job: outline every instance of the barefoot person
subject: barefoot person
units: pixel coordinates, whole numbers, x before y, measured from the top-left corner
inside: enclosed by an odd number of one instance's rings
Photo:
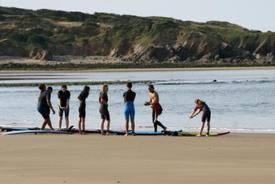
[[[149,101],[144,104],[145,106],[149,106],[150,105],[152,109],[152,121],[154,125],[154,131],[157,132],[157,126],[159,126],[165,131],[167,130],[167,126],[166,128],[162,123],[157,120],[159,115],[161,114],[163,109],[162,108],[159,102],[159,96],[157,92],[155,90],[153,85],[149,85],[148,89],[149,91]]]
[[[203,112],[202,117],[202,124],[200,132],[198,136],[202,136],[203,128],[204,130],[205,123],[207,120],[207,134],[205,135],[209,136],[210,132],[210,123],[211,115],[211,111],[207,104],[203,101],[199,99],[196,99],[195,102],[196,105],[193,111],[190,116],[190,119],[194,118],[196,116],[201,112]]]
[[[84,134],[85,132],[85,126],[86,110],[86,100],[89,95],[90,91],[90,87],[89,86],[85,86],[84,88],[78,97],[79,102],[80,100],[79,113],[79,121],[78,126],[79,130],[79,134]]]
[[[46,85],[45,84],[41,84],[39,85],[40,93],[38,100],[38,108],[37,108],[39,113],[41,114],[44,119],[44,121],[42,125],[42,131],[48,125],[50,129],[54,130],[52,126],[52,124],[50,118],[50,108],[52,111],[54,115],[55,113],[55,112],[52,106],[50,99],[51,99],[52,87],[48,87],[47,91],[46,89]]]
[[[133,135],[135,132],[135,124],[134,120],[135,116],[135,111],[134,102],[136,95],[136,93],[132,91],[132,83],[130,82],[128,82],[127,85],[128,90],[123,94],[125,106],[124,109],[125,121],[126,119],[125,126],[125,135],[128,136],[129,130],[129,118],[131,122],[131,128]]]
[[[63,128],[62,127],[62,124],[63,114],[65,114],[66,128],[67,130],[69,127],[69,105],[70,93],[67,89],[67,86],[62,84],[61,89],[58,93],[59,105],[59,129]]]
[[[107,127],[106,134],[109,134],[110,124],[110,116],[108,108],[108,85],[106,84],[102,86],[101,91],[99,97],[100,108],[99,111],[101,115],[101,134],[103,135],[105,134],[104,127],[106,121],[107,123]]]

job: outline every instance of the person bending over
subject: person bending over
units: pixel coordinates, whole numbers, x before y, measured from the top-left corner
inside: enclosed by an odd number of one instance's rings
[[[202,136],[202,134],[205,124],[206,121],[207,123],[207,132],[206,136],[209,136],[210,134],[210,125],[211,115],[211,111],[207,104],[203,101],[199,99],[196,99],[195,102],[195,107],[193,111],[190,116],[190,119],[194,118],[196,116],[201,112],[203,112],[202,115],[202,124],[200,132],[198,136]]]

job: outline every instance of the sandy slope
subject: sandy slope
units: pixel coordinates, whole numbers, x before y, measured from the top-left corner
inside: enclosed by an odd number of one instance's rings
[[[207,138],[193,137],[125,137],[111,136],[105,137],[88,135],[84,136],[75,135],[63,136],[44,135],[12,136],[0,136],[0,183],[19,184],[58,184],[66,183],[89,184],[94,183],[98,184],[103,183],[140,183],[158,183],[162,184],[171,183],[211,183],[215,184],[222,183],[242,184],[247,183],[274,183],[275,177],[275,135],[251,134],[233,134],[228,136]]]

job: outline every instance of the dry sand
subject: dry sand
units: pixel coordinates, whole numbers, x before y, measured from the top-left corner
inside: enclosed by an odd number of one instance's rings
[[[74,135],[62,135],[58,136],[46,135],[4,136],[0,136],[0,184],[61,184],[65,183],[70,184],[96,184],[107,183],[114,184],[118,183],[125,184],[151,184],[156,183],[160,184],[175,183],[193,183],[197,184],[204,183],[218,184],[219,183],[242,184],[246,183],[253,184],[266,184],[275,182],[275,135],[261,134],[233,134],[221,137],[146,137],[100,136],[88,135],[84,136]]]

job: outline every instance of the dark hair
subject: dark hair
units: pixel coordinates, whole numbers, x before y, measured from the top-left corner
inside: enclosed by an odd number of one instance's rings
[[[132,82],[128,82],[127,85],[128,88],[132,88]]]
[[[154,85],[150,84],[149,86],[148,84],[148,87],[154,89]]]
[[[87,92],[91,89],[90,88],[89,86],[84,86],[83,91],[84,92],[89,93]]]
[[[48,90],[53,91],[53,89],[50,85],[47,89],[48,91],[50,91]]]
[[[38,88],[42,91],[46,90],[46,85],[44,84],[40,84]]]
[[[67,85],[63,84],[65,85],[60,86],[63,88],[67,89]]]
[[[83,100],[84,100],[88,97],[90,88],[89,86],[84,86],[84,87],[79,96],[78,95],[78,99],[82,101]]]

